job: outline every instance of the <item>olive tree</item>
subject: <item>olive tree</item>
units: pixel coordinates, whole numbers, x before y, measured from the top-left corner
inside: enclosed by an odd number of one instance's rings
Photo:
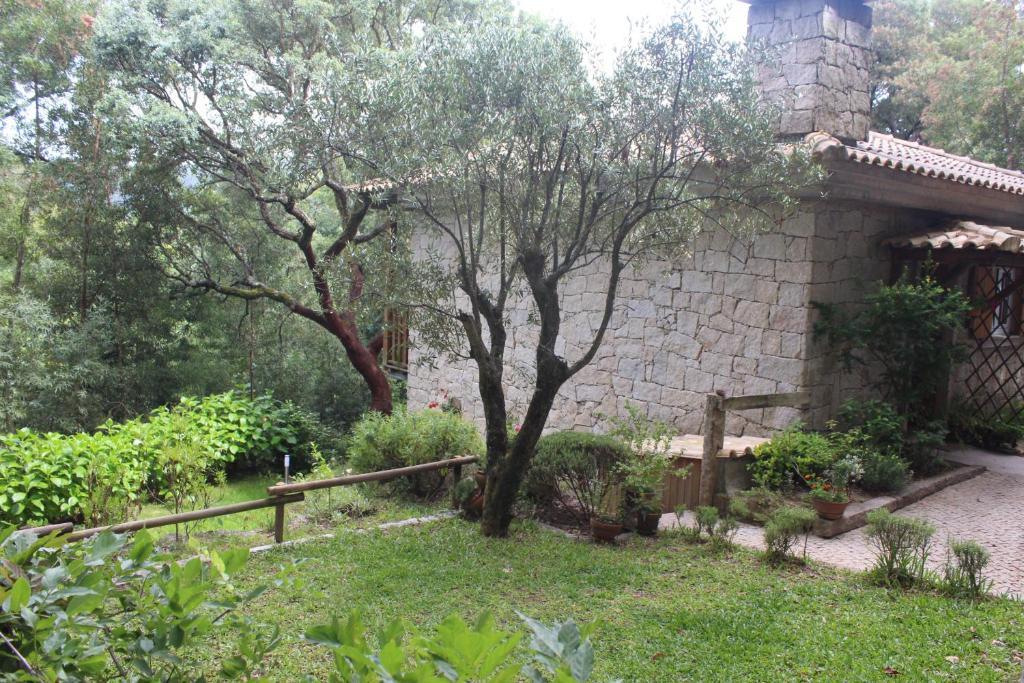
[[[620,53],[613,72],[604,76],[589,69],[586,47],[565,30],[528,20],[484,25],[469,38],[446,31],[433,32],[407,66],[392,95],[398,127],[387,155],[389,176],[402,181],[413,219],[436,255],[424,260],[422,282],[433,283],[414,302],[422,338],[441,349],[470,358],[476,365],[486,427],[488,493],[482,533],[500,537],[507,533],[517,492],[560,388],[592,361],[605,337],[615,308],[620,277],[639,260],[685,250],[699,232],[725,228],[735,233],[775,223],[793,203],[786,189],[804,172],[806,157],[774,143],[771,113],[759,104],[745,50],[681,16]],[[510,311],[529,306],[536,331],[534,378],[519,433],[509,438],[505,355],[510,343]],[[557,341],[566,311],[561,306],[561,286],[582,269],[596,267],[604,279],[603,311],[592,321],[590,344],[560,353]]]
[[[425,26],[461,22],[489,6],[472,0],[381,2],[377,0],[208,0],[199,4],[188,0],[116,0],[104,6],[95,27],[96,53],[117,81],[108,103],[114,118],[127,123],[124,132],[136,146],[136,180],[124,188],[142,220],[164,228],[157,246],[166,273],[190,290],[240,299],[274,301],[333,335],[370,390],[372,409],[390,413],[392,402],[388,378],[376,359],[383,341],[381,327],[361,324],[359,313],[373,268],[371,243],[390,236],[393,220],[373,209],[387,208],[387,197],[374,185],[359,182],[375,174],[368,159],[380,156],[375,152],[377,83],[388,72],[391,59]],[[269,251],[290,253],[288,267],[264,268]],[[304,272],[301,281],[284,273]]]

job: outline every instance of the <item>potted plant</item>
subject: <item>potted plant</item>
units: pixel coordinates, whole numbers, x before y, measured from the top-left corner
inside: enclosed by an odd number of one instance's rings
[[[664,423],[648,420],[635,406],[627,405],[628,418],[614,420],[613,434],[627,446],[629,455],[618,467],[625,493],[627,515],[635,521],[637,533],[647,536],[656,535],[662,512],[661,504],[666,478],[672,468],[673,458],[670,451],[673,429]],[[684,472],[676,472],[677,476],[686,476]]]
[[[590,519],[592,536],[596,542],[610,543],[614,543],[616,538],[623,530],[622,518],[620,514],[603,512],[593,516]]]
[[[841,518],[850,502],[849,490],[851,485],[860,478],[863,473],[863,468],[859,460],[853,456],[847,456],[834,463],[826,473],[826,478],[821,478],[810,476],[804,477],[811,489],[807,495],[820,518],[827,520],[836,520]]]

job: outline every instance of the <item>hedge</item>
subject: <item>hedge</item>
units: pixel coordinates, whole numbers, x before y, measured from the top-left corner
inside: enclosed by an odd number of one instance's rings
[[[139,502],[148,497],[162,498],[161,451],[184,423],[198,442],[206,446],[211,470],[238,469],[266,469],[278,465],[284,452],[294,453],[293,469],[303,469],[310,442],[319,437],[317,421],[290,404],[279,402],[268,396],[250,398],[239,392],[232,391],[199,399],[185,396],[173,408],[161,407],[142,417],[122,423],[106,422],[92,434],[39,433],[26,429],[0,436],[0,522],[21,525],[81,520],[92,495],[103,488],[120,501]]]

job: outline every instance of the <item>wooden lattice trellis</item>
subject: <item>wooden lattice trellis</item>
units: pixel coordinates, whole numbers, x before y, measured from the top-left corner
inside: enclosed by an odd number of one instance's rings
[[[959,397],[985,415],[1008,414],[1015,416],[1024,413],[1024,336],[1022,326],[1024,319],[1024,266],[979,264],[972,266],[967,284],[967,293],[977,305],[970,317],[968,325],[968,357],[963,367],[962,386],[957,388]]]

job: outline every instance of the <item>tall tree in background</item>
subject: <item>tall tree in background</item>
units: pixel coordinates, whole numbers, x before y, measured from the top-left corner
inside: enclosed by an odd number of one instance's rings
[[[219,0],[203,3],[174,0],[167,2],[118,2],[106,8],[98,22],[96,44],[105,64],[117,74],[121,88],[115,105],[121,117],[134,121],[140,163],[164,172],[171,185],[157,202],[151,188],[163,185],[154,172],[146,177],[151,192],[135,205],[144,217],[164,229],[159,239],[168,273],[187,288],[241,299],[274,301],[335,337],[371,392],[371,409],[390,413],[392,401],[388,378],[377,359],[384,338],[379,328],[366,335],[359,314],[367,302],[367,278],[377,278],[377,292],[387,271],[375,262],[389,252],[380,246],[391,237],[392,218],[373,213],[387,206],[387,197],[359,180],[375,176],[374,110],[377,106],[375,85],[387,72],[392,57],[424,25],[473,16],[479,2],[428,2]],[[261,269],[258,243],[274,251],[284,244],[307,275],[303,287]],[[278,246],[254,235],[255,222]],[[153,206],[161,208],[158,216],[146,215]]]
[[[394,119],[406,126],[392,137],[394,147],[384,158],[395,162],[389,175],[408,179],[407,194],[419,209],[420,229],[437,251],[421,281],[439,283],[436,298],[421,301],[422,329],[443,349],[475,362],[486,425],[488,492],[482,526],[485,535],[506,536],[516,496],[560,388],[596,357],[615,308],[620,278],[635,260],[684,251],[697,233],[722,227],[736,231],[778,218],[764,207],[784,209],[790,202],[785,190],[800,176],[797,156],[785,158],[775,143],[771,116],[759,105],[743,48],[725,43],[720,34],[700,31],[689,19],[679,18],[622,54],[612,77],[591,78],[582,46],[564,30],[530,22],[490,24],[467,36],[442,32],[430,37],[389,98],[403,115]],[[518,435],[509,440],[505,377],[507,343],[513,330],[510,313],[527,305],[535,322],[535,374]],[[603,280],[601,309],[585,315],[593,336],[579,348],[560,345],[562,285],[586,269],[586,278]]]
[[[1024,4],[1017,0],[886,0],[875,5],[876,43],[880,57],[875,69],[875,127],[902,137],[922,139],[929,144],[1011,168],[1020,168],[1024,160],[1024,31]]]

